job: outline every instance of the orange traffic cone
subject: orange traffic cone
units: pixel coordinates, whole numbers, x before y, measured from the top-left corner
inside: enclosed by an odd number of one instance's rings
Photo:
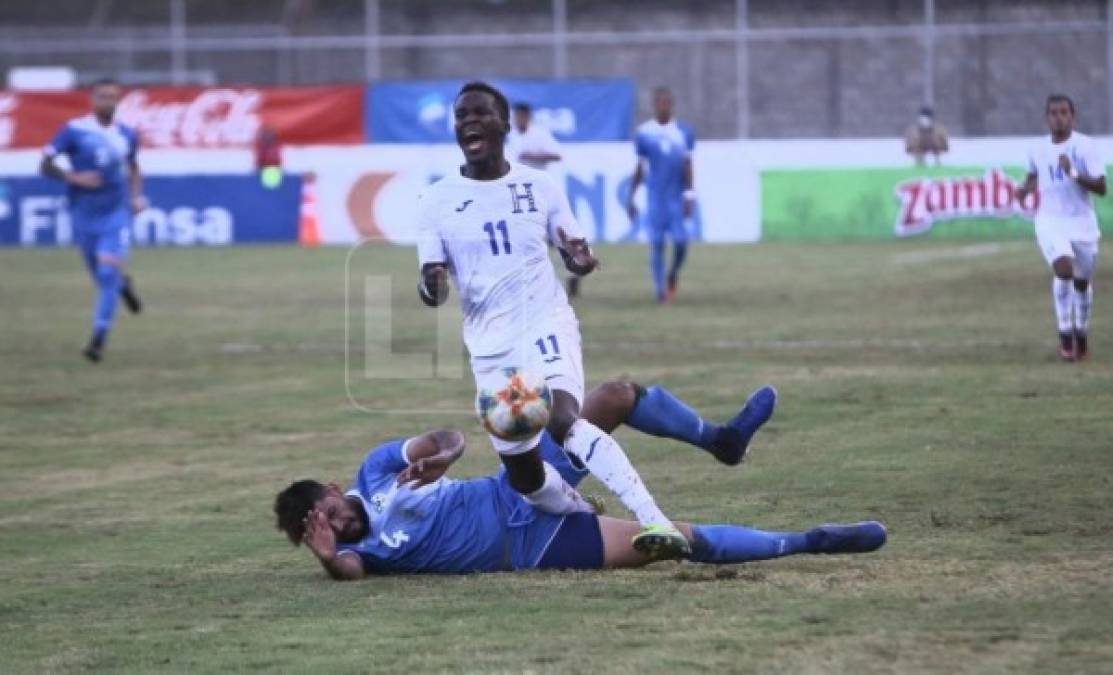
[[[299,244],[304,247],[315,247],[321,245],[318,219],[315,177],[314,173],[306,173],[303,177],[303,185],[299,224]]]

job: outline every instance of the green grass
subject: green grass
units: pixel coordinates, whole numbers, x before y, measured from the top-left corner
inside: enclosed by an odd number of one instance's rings
[[[408,672],[639,671],[1036,673],[1109,672],[1113,651],[1113,420],[1113,306],[1098,284],[1092,360],[1079,366],[1056,362],[1047,273],[1032,242],[1009,242],[981,257],[954,256],[960,245],[921,241],[868,245],[700,247],[692,252],[678,302],[663,308],[651,304],[643,248],[604,247],[605,271],[587,281],[579,304],[589,385],[620,376],[666,385],[714,419],[729,416],[752,388],[769,381],[780,389],[781,405],[744,468],[725,470],[700,451],[622,430],[619,438],[667,512],[678,518],[793,529],[829,520],[881,519],[890,527],[890,544],[874,556],[789,559],[729,568],[663,564],[641,571],[387,578],[346,585],[329,582],[304,550],[293,550],[272,526],[270,502],[288,480],[308,476],[346,481],[368,445],[438,425],[464,429],[472,446],[456,473],[476,476],[494,469],[497,461],[470,415],[471,379],[366,381],[356,357],[350,393],[371,414],[352,405],[345,388],[345,278],[393,274],[395,350],[430,351],[434,321],[414,298],[412,250],[371,247],[356,252],[346,273],[347,251],[262,248],[137,251],[133,267],[149,309],[141,318],[122,317],[105,362],[95,368],[79,359],[92,292],[73,251],[0,251],[0,670],[7,672]]]

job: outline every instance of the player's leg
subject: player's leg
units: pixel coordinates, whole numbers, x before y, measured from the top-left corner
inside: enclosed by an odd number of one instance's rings
[[[535,437],[521,441],[508,441],[491,436],[491,442],[506,470],[508,483],[531,505],[546,513],[563,514],[584,511],[592,511],[592,507],[569,485],[554,467],[543,461],[540,450],[541,436],[540,432]],[[501,384],[503,363],[498,359],[473,359],[472,364],[478,390],[493,389]]]
[[[1086,358],[1088,354],[1088,332],[1094,293],[1092,280],[1098,252],[1098,243],[1094,242],[1074,242],[1072,246],[1075,254],[1073,268],[1073,309],[1075,358],[1079,360]]]
[[[1074,360],[1074,331],[1071,313],[1072,307],[1073,265],[1073,249],[1067,239],[1050,227],[1041,229],[1037,227],[1037,240],[1045,259],[1052,268],[1053,274],[1051,289],[1059,339],[1058,353],[1063,360]]]
[[[104,347],[115,319],[117,300],[122,282],[122,268],[128,256],[129,242],[126,220],[121,221],[121,215],[114,214],[107,230],[97,238],[96,249],[95,272],[94,277],[97,289],[93,318],[92,335],[83,353],[90,361],[97,362],[101,359]]]
[[[651,201],[648,206],[646,217],[647,229],[650,251],[650,269],[656,298],[658,302],[665,302],[667,298],[667,291],[665,275],[665,252],[667,219],[667,211]]]
[[[887,533],[883,525],[874,520],[845,525],[835,524],[821,525],[802,532],[774,532],[727,524],[703,525],[676,524],[691,543],[690,561],[713,564],[734,564],[808,553],[813,554],[863,553],[879,549],[887,541]],[[609,568],[638,567],[653,561],[630,545],[630,534],[637,529],[637,523],[606,517],[598,517],[604,552],[604,566]]]
[[[674,209],[670,219],[670,233],[673,243],[673,258],[667,278],[667,295],[670,300],[674,298],[678,289],[679,274],[686,258],[688,247],[688,236],[686,220],[683,215],[683,207],[681,203],[678,208]]]
[[[649,550],[655,558],[678,557],[687,554],[687,543],[660,509],[620,445],[606,432],[580,416],[580,402],[583,397],[583,376],[578,328],[570,321],[547,335],[541,335],[537,343],[545,346],[543,352],[537,355],[532,367],[544,373],[553,395],[553,406],[547,431],[561,446],[603,484],[633,513],[643,527],[636,537],[637,544]]]
[[[706,450],[724,464],[737,465],[743,460],[750,441],[755,433],[773,414],[777,398],[776,390],[771,386],[762,387],[752,393],[741,410],[727,423],[720,425],[702,418],[698,413],[663,387],[654,385],[647,388],[632,382],[611,381],[597,387],[588,393],[581,415],[609,433],[623,423],[646,434],[679,440]]]

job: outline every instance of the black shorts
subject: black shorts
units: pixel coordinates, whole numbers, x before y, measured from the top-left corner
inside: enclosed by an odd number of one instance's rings
[[[558,570],[595,570],[603,568],[604,558],[604,548],[598,516],[587,513],[576,513],[567,515],[538,563],[537,569]]]

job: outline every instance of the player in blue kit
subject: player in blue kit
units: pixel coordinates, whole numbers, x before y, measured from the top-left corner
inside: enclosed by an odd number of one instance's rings
[[[133,314],[141,312],[141,304],[130,278],[122,272],[128,257],[131,216],[145,206],[141,191],[141,177],[136,160],[138,141],[136,131],[113,120],[122,91],[118,82],[106,79],[93,83],[91,95],[92,113],[69,121],[45,148],[40,170],[43,175],[64,181],[67,185],[67,198],[75,240],[97,289],[91,337],[83,353],[91,362],[99,362],[115,316],[118,295]],[[65,170],[55,162],[60,155],[67,156],[71,168]]]
[[[598,569],[642,566],[652,561],[649,555],[636,549],[631,541],[640,528],[638,522],[579,512],[556,516],[535,508],[510,486],[504,468],[497,475],[465,480],[444,478],[448,468],[464,453],[464,435],[454,431],[436,431],[389,442],[369,452],[348,491],[309,480],[295,482],[277,496],[274,508],[279,529],[295,544],[305,543],[334,580],[358,579],[371,574],[491,572],[526,569]],[[583,410],[586,419],[609,432],[622,423],[652,434],[670,437],[700,446],[728,465],[742,460],[752,435],[770,414],[771,387],[765,387],[752,394],[743,413],[755,418],[742,425],[716,425],[705,420],[661,387],[644,388],[628,382],[609,382],[589,392]],[[882,524],[871,521],[849,525],[823,525],[804,532],[768,532],[735,525],[677,525],[691,544],[690,561],[707,563],[737,563],[803,553],[853,553],[874,551],[887,541]],[[589,473],[545,433],[541,445],[542,456],[574,487]],[[723,454],[728,447],[737,454]]]
[[[653,94],[654,117],[640,125],[636,132],[635,143],[638,160],[629,191],[627,207],[630,218],[636,222],[638,211],[633,197],[644,178],[647,190],[647,211],[645,218],[651,249],[651,269],[657,300],[664,303],[676,296],[679,274],[687,253],[688,234],[686,222],[692,215],[695,202],[692,161],[695,138],[693,130],[673,116],[673,96],[667,88],[657,88]],[[664,257],[666,238],[671,238],[674,246],[672,263],[666,279]]]

